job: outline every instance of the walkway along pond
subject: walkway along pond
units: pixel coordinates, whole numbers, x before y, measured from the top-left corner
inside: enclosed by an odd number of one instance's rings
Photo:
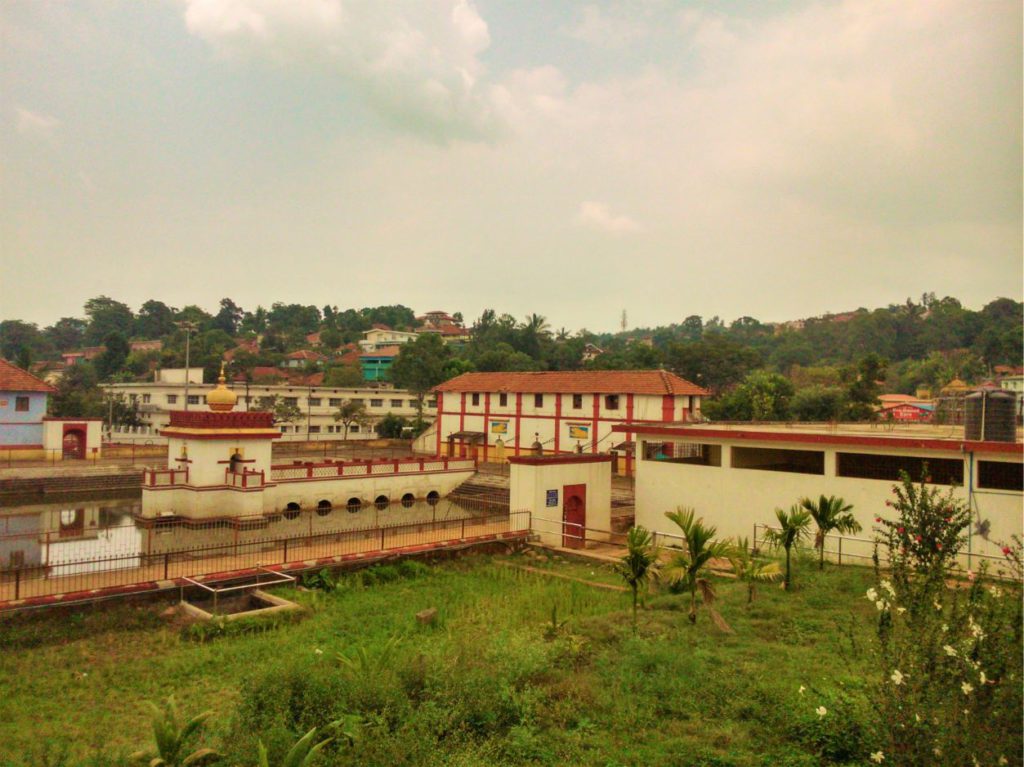
[[[455,503],[443,498],[435,502],[423,501],[352,507],[287,510],[281,514],[201,520],[141,519],[137,502],[118,501],[24,505],[0,511],[0,610],[32,605],[83,600],[116,594],[155,590],[177,586],[176,579],[221,576],[262,566],[292,571],[388,553],[420,551],[494,539],[527,536],[530,525],[528,512],[509,513],[490,504]]]

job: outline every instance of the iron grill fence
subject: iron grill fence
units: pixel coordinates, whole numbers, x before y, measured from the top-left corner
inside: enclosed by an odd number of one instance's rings
[[[468,517],[334,531],[288,537],[264,538],[209,546],[191,547],[151,554],[140,553],[11,568],[0,570],[0,610],[15,600],[81,594],[83,599],[103,589],[136,587],[143,591],[156,581],[170,581],[276,566],[299,570],[315,567],[332,558],[348,555],[369,554],[456,542],[505,533],[530,531],[530,511],[479,514]]]

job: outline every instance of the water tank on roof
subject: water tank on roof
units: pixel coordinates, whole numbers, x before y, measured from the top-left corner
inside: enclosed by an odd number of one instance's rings
[[[1012,442],[1016,441],[1016,405],[1015,396],[1009,392],[998,390],[984,390],[968,395],[965,400],[965,439],[970,440]]]

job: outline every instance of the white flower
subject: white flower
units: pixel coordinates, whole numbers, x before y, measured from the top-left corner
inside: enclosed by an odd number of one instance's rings
[[[949,629],[948,624],[944,623],[943,623],[941,627],[942,632],[946,633]]]
[[[968,682],[964,682],[961,686],[962,691],[965,695],[969,695],[974,689],[972,685]]]
[[[975,638],[979,639],[983,639],[985,635],[983,630],[981,626],[974,621],[973,616],[968,616],[969,627],[972,634]]]
[[[916,723],[920,723],[921,720],[919,715],[915,713],[915,721]]]
[[[323,655],[323,651],[319,648],[315,648],[313,652],[317,655]]]
[[[987,684],[988,680],[986,675],[984,671],[980,671],[980,682],[982,685]]]
[[[891,679],[894,685],[898,686],[902,684],[906,676],[899,670],[894,670],[890,676]]]
[[[876,602],[878,598],[878,593],[873,587],[868,589],[866,593],[866,597],[872,602]]]
[[[952,657],[956,657],[957,653],[956,649],[952,646],[948,644],[943,646],[943,649],[947,655],[947,656]]]
[[[817,715],[821,718],[825,717],[827,713],[827,709],[823,706],[819,706],[816,710]]]
[[[806,687],[802,685],[801,685],[798,691],[800,695],[803,695],[806,689]]]
[[[871,754],[870,757],[871,760],[879,764],[883,762],[885,758],[883,751],[876,751]]]
[[[880,585],[884,590],[888,592],[890,596],[895,597],[895,591],[890,581],[884,579],[880,581]]]
[[[941,603],[938,602],[938,600],[934,600],[933,603],[934,608],[938,611],[942,611],[943,607],[942,607]]]
[[[1002,595],[1002,590],[997,587],[993,585],[989,589],[990,593],[993,597],[999,599]]]
[[[879,599],[876,603],[876,608],[880,611],[884,611],[889,607],[889,603],[883,599]]]
[[[901,606],[897,608],[897,612],[900,614],[906,613],[907,609],[907,608]]]
[[[940,747],[935,747],[933,750],[933,754],[938,757],[942,756],[942,751]]]
[[[1005,756],[1001,755],[998,760],[998,765],[1008,765],[1009,762]]]

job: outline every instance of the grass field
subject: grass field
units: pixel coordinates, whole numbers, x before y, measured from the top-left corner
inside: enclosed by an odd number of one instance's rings
[[[229,765],[255,765],[257,738],[279,754],[294,736],[350,712],[362,717],[361,734],[354,748],[324,751],[322,764],[395,765],[583,764],[590,765],[764,765],[865,764],[870,743],[863,726],[871,714],[863,693],[869,666],[854,648],[871,633],[874,607],[862,597],[873,576],[867,569],[830,567],[820,574],[806,561],[799,563],[793,594],[765,585],[751,607],[741,584],[719,580],[719,610],[736,633],[722,633],[702,611],[695,627],[686,622],[686,596],[652,594],[641,614],[639,637],[631,633],[628,595],[501,566],[483,554],[439,564],[377,567],[368,575],[347,576],[335,593],[279,591],[311,608],[307,617],[260,633],[219,637],[202,643],[182,637],[187,631],[159,616],[160,608],[110,604],[69,615],[20,617],[0,623],[0,751],[3,764],[115,764],[150,741],[148,714],[142,702],[174,695],[186,713],[212,708],[215,714],[197,742],[225,752]],[[554,562],[539,566],[601,582],[616,582],[607,566]],[[355,657],[361,648],[367,660],[353,672],[335,660],[340,651]],[[435,625],[418,625],[414,613],[433,606],[440,611]],[[514,556],[501,559],[537,567],[537,562]],[[399,637],[390,656],[384,649],[391,637]]]

